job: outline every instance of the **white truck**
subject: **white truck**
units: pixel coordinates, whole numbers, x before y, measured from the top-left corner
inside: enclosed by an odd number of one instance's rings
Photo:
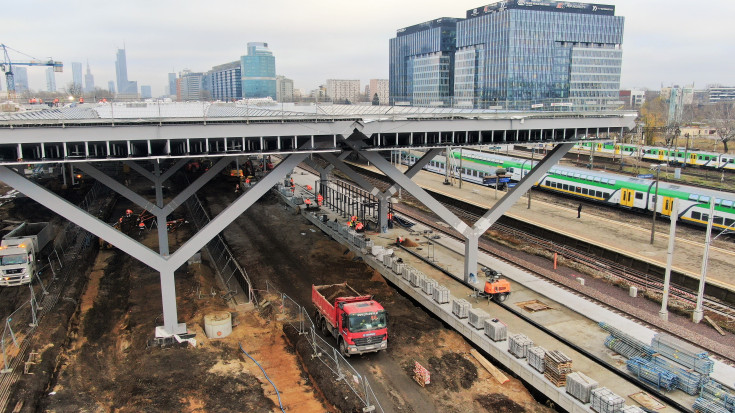
[[[16,286],[30,283],[37,272],[41,252],[44,248],[53,238],[52,228],[49,222],[30,223],[24,222],[3,237],[0,243],[0,286]]]

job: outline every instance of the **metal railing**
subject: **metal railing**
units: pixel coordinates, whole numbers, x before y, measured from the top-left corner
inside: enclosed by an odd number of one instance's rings
[[[257,304],[253,288],[246,270],[242,268],[225,242],[220,233],[205,245],[205,249],[209,256],[213,267],[217,271],[226,287],[227,291],[224,298],[231,298],[236,292],[232,285],[233,278],[248,297],[248,302],[253,302]],[[199,231],[210,222],[210,218],[199,199],[196,195],[192,195],[185,203],[191,218]]]
[[[279,296],[281,301],[279,307],[280,313],[290,317],[283,320],[308,339],[313,351],[312,358],[318,358],[334,375],[335,381],[343,381],[349,387],[364,406],[363,411],[375,411],[384,412],[367,379],[356,370],[340,353],[338,349],[334,347],[324,339],[316,328],[306,309],[291,298],[277,289],[270,281],[266,281],[266,292]]]

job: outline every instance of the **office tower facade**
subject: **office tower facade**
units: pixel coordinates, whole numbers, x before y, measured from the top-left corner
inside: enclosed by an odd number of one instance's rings
[[[267,43],[252,42],[247,44],[247,48],[248,54],[241,57],[242,94],[244,98],[261,98],[270,97],[276,100],[276,81],[275,58],[269,49]]]
[[[117,93],[121,95],[137,96],[138,90],[137,81],[129,81],[128,79],[126,57],[126,49],[118,49],[116,63]]]
[[[47,67],[46,72],[46,90],[49,92],[56,92],[56,85],[54,68],[52,67]]]
[[[180,75],[180,93],[179,100],[184,101],[197,101],[202,99],[203,83],[204,74],[200,72],[192,72],[186,68]]]
[[[535,104],[560,102],[571,103],[575,109],[603,109],[618,101],[621,71],[624,18],[615,14],[615,7],[611,5],[562,2],[547,0],[508,0],[466,11],[466,19],[457,23],[457,47],[456,51],[454,93],[459,106],[484,107],[501,105],[510,108],[523,108]]]
[[[149,85],[141,85],[140,90],[140,94],[142,99],[148,99],[152,98],[152,93],[151,86]]]
[[[116,92],[115,86],[115,82],[113,81],[108,81],[108,91],[113,94],[117,93]]]
[[[230,101],[242,99],[242,87],[241,64],[240,60],[213,67],[208,74],[205,89],[209,90],[213,100]]]
[[[334,103],[354,103],[359,101],[360,89],[360,80],[327,79],[326,94]]]
[[[735,87],[722,86],[718,85],[708,86],[708,103],[715,104],[720,102],[731,101],[735,101]],[[16,78],[16,91],[17,89],[17,76]]]
[[[410,104],[422,106],[438,104],[447,105],[451,103],[453,75],[453,68],[457,22],[462,19],[445,17],[397,30],[397,36],[390,40],[389,85],[391,103]]]
[[[90,93],[94,92],[95,88],[94,80],[94,76],[92,75],[90,67],[88,61],[87,64],[87,70],[85,76],[84,75],[85,86],[84,88],[85,92]]]
[[[294,102],[294,95],[293,80],[280,75],[276,77],[276,94],[277,92],[276,100],[279,102]]]
[[[27,68],[18,66],[14,66],[13,69],[15,88],[17,94],[21,94],[29,91],[29,86],[28,79]]]
[[[75,91],[81,92],[83,87],[82,78],[82,62],[71,62],[72,68],[73,87]]]
[[[168,95],[173,96],[177,95],[177,77],[176,73],[168,73]]]
[[[387,105],[389,101],[389,79],[370,79],[368,87],[367,96],[367,100],[373,103],[377,94],[377,103],[380,105]]]

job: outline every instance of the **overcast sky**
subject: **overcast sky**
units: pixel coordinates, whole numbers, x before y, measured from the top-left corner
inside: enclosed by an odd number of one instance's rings
[[[396,29],[440,17],[464,17],[466,10],[492,3],[470,0],[372,0],[359,2],[346,0],[279,0],[253,1],[129,0],[116,2],[83,0],[52,1],[18,0],[4,4],[0,42],[36,58],[52,57],[64,63],[64,72],[56,75],[57,88],[61,88],[71,82],[71,61],[89,62],[97,87],[107,88],[108,80],[115,80],[115,49],[126,46],[128,78],[142,85],[151,85],[154,97],[163,93],[168,73],[184,70],[206,71],[215,65],[237,60],[245,54],[247,42],[267,42],[276,59],[276,73],[293,79],[295,88],[310,91],[330,78],[360,79],[363,86],[371,78],[388,78],[389,39],[395,37]],[[623,68],[621,88],[644,87],[657,90],[662,84],[694,84],[697,89],[713,83],[735,86],[735,23],[735,0],[612,0],[599,2],[616,5],[616,15],[625,16]],[[45,67],[29,67],[31,89],[45,89]],[[22,61],[28,58],[13,51],[10,59]]]

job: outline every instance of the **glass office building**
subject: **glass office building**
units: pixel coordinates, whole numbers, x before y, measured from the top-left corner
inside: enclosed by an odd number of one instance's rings
[[[624,17],[614,15],[616,9],[610,5],[562,2],[545,0],[507,0],[467,11],[466,19],[457,23],[457,49],[455,57],[455,94],[458,106],[487,107],[528,108],[532,105],[570,104],[576,109],[602,110],[617,105],[621,72]]]
[[[462,20],[455,18],[441,18],[398,30],[396,37],[390,40],[390,50],[389,91],[391,104],[410,104],[418,106],[447,106],[451,104],[451,96],[453,92],[453,71],[457,21]]]
[[[261,98],[270,97],[275,100],[277,96],[276,89],[276,81],[275,58],[269,49],[267,43],[252,42],[247,44],[248,54],[241,57],[242,95],[243,98]]]

